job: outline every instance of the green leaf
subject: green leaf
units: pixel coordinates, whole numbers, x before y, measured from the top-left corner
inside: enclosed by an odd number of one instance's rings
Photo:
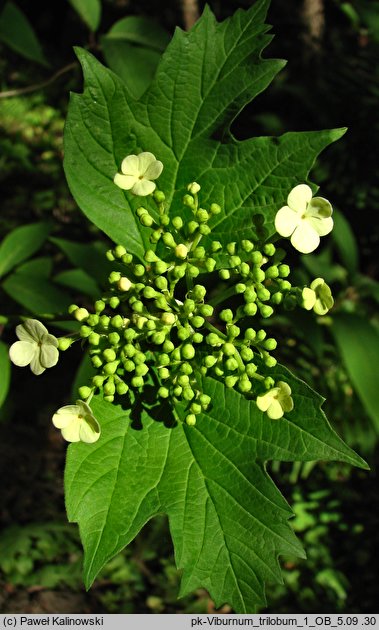
[[[16,228],[5,237],[0,246],[0,277],[7,273],[17,265],[31,256],[41,247],[48,235],[50,228],[48,224],[41,222],[23,226]]]
[[[91,381],[96,372],[92,365],[90,357],[87,352],[83,357],[76,372],[75,377],[73,383],[71,387],[71,395],[74,399],[78,398],[78,388],[83,385]]]
[[[358,271],[359,261],[357,242],[351,227],[349,223],[342,213],[335,210],[333,215],[334,219],[333,239],[336,243],[337,249],[343,263],[349,272],[353,274]]]
[[[39,41],[29,21],[21,10],[13,2],[7,2],[4,7],[0,15],[0,40],[6,44],[15,51],[23,56],[44,66],[50,66],[44,55]]]
[[[151,20],[138,16],[128,16],[115,23],[107,34],[101,38],[101,44],[106,62],[110,69],[119,75],[135,98],[140,97],[151,83],[161,56],[168,43],[170,38],[168,34],[162,27]]]
[[[75,10],[83,21],[88,27],[92,32],[96,32],[99,26],[101,17],[101,0],[69,0],[70,4]]]
[[[174,213],[187,214],[182,209],[181,199],[188,183],[196,179],[202,186],[202,205],[217,201],[224,211],[213,220],[212,238],[226,240],[232,231],[237,237],[248,238],[256,232],[252,215],[263,215],[267,232],[274,233],[273,221],[278,208],[285,204],[288,193],[297,183],[306,181],[308,173],[320,151],[343,134],[345,130],[285,134],[279,138],[261,137],[239,142],[230,133],[230,125],[244,106],[266,88],[283,65],[284,61],[263,59],[261,53],[271,40],[264,21],[268,4],[267,0],[260,0],[247,11],[240,10],[219,25],[208,7],[192,30],[186,33],[178,29],[162,57],[155,76],[149,88],[139,100],[135,99],[121,79],[105,68],[85,50],[76,51],[83,67],[85,86],[83,95],[72,94],[65,134],[65,172],[72,193],[85,215],[115,241],[122,244],[136,254],[142,257],[146,237],[141,231],[133,211],[141,204],[141,199],[119,189],[112,181],[125,155],[150,150],[165,166],[158,185],[165,193]],[[144,205],[152,204],[145,197]]]
[[[99,241],[88,244],[75,242],[53,237],[50,240],[64,252],[71,263],[80,268],[93,278],[100,284],[106,283],[109,275],[112,270],[117,269],[117,263],[108,261],[105,257],[107,247],[105,243]]]
[[[145,412],[129,411],[96,398],[90,403],[102,429],[100,441],[90,447],[80,444],[69,446],[66,471],[66,502],[69,519],[79,523],[85,551],[85,580],[88,587],[104,564],[133,539],[146,522],[159,513],[168,515],[178,569],[183,571],[180,595],[184,595],[197,588],[207,588],[217,607],[227,602],[238,612],[253,612],[258,604],[264,604],[264,582],[281,582],[281,574],[277,559],[279,554],[302,555],[302,550],[287,522],[292,512],[267,474],[263,462],[267,460],[299,461],[339,459],[366,468],[365,463],[338,438],[329,425],[320,407],[322,398],[281,366],[276,373],[288,381],[293,391],[296,410],[280,421],[273,421],[259,411],[255,403],[211,378],[204,379],[205,391],[212,396],[213,406],[208,414],[199,415],[196,426],[191,428],[182,423],[169,427],[170,411],[159,406],[154,419]],[[178,411],[182,418],[186,415],[184,406],[179,406]]]
[[[9,389],[10,381],[10,367],[9,350],[7,345],[0,340],[0,372],[1,376],[0,381],[0,407],[1,407],[6,398]]]
[[[331,331],[335,339],[353,385],[365,408],[372,420],[377,431],[379,431],[379,415],[377,365],[379,353],[379,334],[376,328],[365,318],[353,314],[339,313],[334,316]]]
[[[53,285],[48,279],[46,272],[46,258],[31,261],[25,264],[6,278],[2,285],[3,288],[10,297],[29,311],[35,314],[52,314],[60,311],[65,312],[71,301],[70,296]]]
[[[54,281],[79,293],[79,292],[89,296],[95,300],[99,298],[101,290],[93,278],[81,269],[72,269],[59,273],[54,277]]]

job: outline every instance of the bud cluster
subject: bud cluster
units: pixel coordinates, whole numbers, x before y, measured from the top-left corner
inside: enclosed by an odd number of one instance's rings
[[[156,216],[142,206],[136,212],[141,225],[151,230],[150,240],[152,247],[146,250],[142,261],[137,259],[120,244],[106,254],[118,266],[109,276],[109,291],[94,304],[94,313],[73,304],[68,311],[81,323],[80,336],[88,345],[92,363],[97,371],[90,386],[84,385],[79,390],[80,397],[86,401],[96,390],[102,392],[105,399],[112,402],[116,396],[128,395],[132,401],[143,393],[145,384],[155,385],[160,398],[169,400],[175,413],[175,403],[184,402],[187,410],[186,423],[194,426],[198,414],[207,409],[211,402],[210,397],[201,390],[198,375],[211,375],[221,380],[229,388],[234,388],[257,399],[276,385],[268,371],[277,364],[272,353],[278,344],[261,326],[263,320],[271,316],[279,304],[288,309],[303,301],[302,290],[292,287],[288,279],[290,267],[282,262],[286,253],[269,242],[262,243],[245,240],[224,245],[211,238],[211,219],[221,212],[221,207],[214,202],[206,209],[199,206],[198,194],[201,187],[195,182],[188,186],[182,203],[191,210],[191,220],[184,221],[180,214],[168,215],[163,191],[156,190],[153,195],[157,208]],[[218,274],[220,280],[227,283],[222,291],[214,297],[200,280],[200,275],[208,281],[207,274]],[[60,343],[60,349],[66,349],[71,341],[64,338]],[[232,302],[233,308],[228,307],[228,301]]]

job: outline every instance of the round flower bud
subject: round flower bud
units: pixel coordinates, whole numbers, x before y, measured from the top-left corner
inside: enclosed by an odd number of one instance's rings
[[[192,295],[195,301],[199,302],[203,300],[206,294],[206,290],[204,286],[200,285],[195,285],[192,290]]]
[[[238,362],[232,357],[230,358],[228,358],[225,363],[225,367],[230,371],[234,371],[238,369]]]
[[[104,395],[104,400],[111,403],[114,401],[114,396],[112,395]]]
[[[161,215],[159,219],[160,226],[166,227],[169,225],[170,221],[170,219],[168,215]]]
[[[254,288],[254,287],[249,286],[244,293],[244,300],[248,303],[255,302],[256,298],[257,298],[257,294]]]
[[[116,346],[119,342],[120,340],[120,336],[117,332],[113,332],[108,335],[108,339],[110,343],[112,346]]]
[[[86,386],[80,386],[78,390],[80,398],[84,400],[86,400],[90,395],[92,391],[90,387]]]
[[[217,358],[211,355],[207,355],[204,359],[204,363],[205,367],[210,368],[214,366],[217,362]]]
[[[104,386],[103,390],[105,395],[114,395],[116,389],[115,385],[113,381],[108,381]]]
[[[114,284],[118,282],[120,280],[121,276],[121,272],[117,271],[112,271],[109,276],[108,279],[108,280],[110,284]]]
[[[183,389],[180,385],[178,385],[174,387],[173,392],[174,396],[178,397],[181,396]]]
[[[182,308],[184,312],[184,313],[189,314],[195,311],[196,305],[195,301],[189,298],[186,298],[183,304]]]
[[[186,344],[182,347],[181,351],[181,355],[184,359],[189,360],[194,358],[195,354],[195,348],[190,344]]]
[[[247,341],[251,341],[255,340],[257,335],[256,331],[252,328],[247,328],[245,332],[245,338]]]
[[[144,376],[148,373],[149,369],[149,367],[144,363],[136,365],[135,371],[135,375],[138,376]]]
[[[226,246],[227,251],[231,256],[235,254],[236,252],[236,242],[229,242]]]
[[[267,301],[269,300],[271,296],[270,291],[263,286],[261,286],[257,288],[257,295],[260,301]]]
[[[174,269],[173,268],[172,273],[175,278],[179,279],[185,276],[187,265],[185,262],[184,264],[180,265],[176,265]]]
[[[115,309],[119,306],[120,302],[119,298],[116,296],[112,296],[109,300],[109,306],[113,309]]]
[[[64,351],[68,349],[71,345],[73,343],[73,339],[65,337],[62,337],[58,339],[58,348],[60,351]]]
[[[107,260],[113,262],[115,259],[114,255],[112,251],[113,250],[108,250],[105,255],[106,255]]]
[[[110,321],[111,326],[117,329],[121,329],[123,327],[124,323],[124,321],[121,315],[116,315],[112,317]]]
[[[277,346],[277,342],[276,340],[272,338],[267,338],[262,345],[266,350],[271,351],[275,350]]]
[[[189,223],[188,221],[187,227],[189,235],[193,234],[199,227],[199,224],[195,221],[190,221]]]
[[[100,336],[98,333],[94,332],[93,332],[89,335],[88,340],[89,344],[91,345],[98,346],[100,342]]]
[[[201,328],[204,324],[205,321],[203,317],[199,316],[193,316],[190,321],[191,325],[195,328]]]
[[[222,348],[223,353],[227,356],[231,356],[235,354],[236,350],[235,346],[231,343],[225,343]]]
[[[102,315],[100,318],[100,325],[104,330],[108,329],[110,322],[110,317],[106,315]]]
[[[179,385],[183,387],[188,386],[189,382],[189,376],[186,374],[182,374],[178,377],[178,381]]]
[[[101,388],[104,382],[105,378],[105,376],[103,375],[95,375],[92,379],[92,383],[94,387],[99,388]]]
[[[143,352],[137,351],[135,355],[134,356],[133,360],[136,365],[139,365],[145,362],[146,360],[146,356]]]
[[[201,405],[199,403],[195,402],[191,404],[190,409],[192,413],[196,414],[196,415],[201,413],[202,409]]]
[[[248,362],[252,360],[254,356],[254,353],[252,349],[246,346],[243,346],[240,351],[241,358],[242,358],[244,362]]]
[[[214,311],[214,307],[212,305],[208,304],[201,304],[198,309],[199,313],[204,317],[208,317],[212,316]]]
[[[272,307],[267,305],[264,305],[260,306],[260,313],[263,318],[267,318],[271,316],[272,315],[274,311]]]
[[[252,386],[252,384],[246,374],[246,378],[241,377],[239,380],[238,384],[238,388],[241,393],[247,393],[251,390]]]
[[[141,376],[135,376],[131,379],[131,383],[134,388],[139,388],[143,387],[144,383],[143,377]],[[161,395],[159,391],[158,389],[158,395]]]
[[[252,251],[254,248],[254,244],[249,240],[244,239],[244,240],[241,241],[241,246],[243,250],[244,251],[248,253]]]
[[[155,332],[152,336],[152,342],[157,345],[160,345],[164,343],[165,339],[165,332],[161,331],[157,331],[159,332]]]
[[[195,343],[202,343],[204,337],[201,333],[197,332],[195,332],[192,337],[192,342]]]
[[[211,249],[212,253],[215,253],[221,249],[222,249],[222,245],[221,242],[217,241],[212,241],[211,245]]]
[[[221,211],[221,207],[216,203],[212,203],[210,207],[210,210],[212,214],[216,215],[220,213]]]
[[[68,308],[68,313],[71,315],[75,313],[75,312],[79,307],[75,304],[71,304]]]
[[[187,425],[191,427],[195,426],[196,424],[196,416],[193,414],[188,414],[185,420]]]
[[[106,361],[107,362],[111,362],[115,360],[116,358],[116,353],[113,349],[109,348],[108,348],[103,351],[103,356]]]
[[[265,330],[261,329],[257,332],[256,337],[256,341],[259,342],[263,341],[266,338],[267,334]]]
[[[241,283],[237,283],[235,286],[235,290],[237,294],[241,294],[245,292],[247,287],[246,286],[245,284]]]
[[[127,264],[128,265],[132,263],[133,259],[133,258],[132,254],[124,254],[121,259],[123,263]]]
[[[124,395],[128,392],[129,388],[127,384],[125,382],[121,381],[116,384],[116,391],[118,395]]]
[[[210,257],[205,260],[205,267],[208,272],[211,273],[213,272],[216,266],[216,260]]]
[[[145,273],[145,267],[141,264],[135,264],[133,270],[134,274],[138,277],[142,277]]]
[[[180,341],[184,341],[188,339],[191,335],[191,332],[185,328],[183,327],[178,330],[177,334]]]
[[[278,277],[279,275],[279,268],[275,265],[273,265],[268,268],[267,268],[265,272],[266,278],[273,279]]]
[[[278,280],[279,287],[280,286],[281,291],[288,291],[290,290],[292,286],[290,282],[285,280],[281,280],[280,283],[280,285]]]
[[[252,363],[248,363],[250,364],[246,365],[246,373],[249,378],[253,377],[257,370],[257,365],[256,365]]]
[[[271,299],[271,303],[275,305],[279,305],[282,302],[283,298],[283,294],[279,291],[272,294]]]
[[[207,224],[203,223],[199,225],[199,233],[202,235],[209,235],[211,231],[211,229]]]
[[[229,388],[233,388],[237,382],[238,381],[238,377],[236,376],[229,375],[225,377],[225,381],[224,382],[226,387]]]
[[[225,280],[226,280],[230,279],[231,275],[229,270],[227,269],[222,269],[219,271],[219,275],[220,279]]]
[[[175,216],[172,220],[172,224],[175,229],[180,230],[183,226],[183,221],[181,217],[179,216]]]
[[[261,252],[257,251],[254,251],[251,256],[251,260],[254,265],[258,265],[262,264],[263,260],[263,256]]]
[[[174,324],[177,318],[177,317],[174,313],[170,312],[165,312],[160,316],[161,321],[164,325],[171,326]]]
[[[267,356],[264,361],[266,366],[270,368],[276,367],[277,361],[274,357],[268,356]]]
[[[209,217],[209,216],[208,212],[204,209],[200,208],[196,213],[196,218],[200,223],[204,223],[208,221]]]
[[[158,276],[154,281],[156,286],[159,290],[163,291],[167,290],[168,284],[167,280],[166,278],[162,276]]]
[[[97,300],[95,303],[95,309],[96,313],[100,313],[104,310],[106,305],[104,301],[102,300]]]
[[[125,359],[123,363],[124,369],[128,372],[133,372],[135,368],[135,365],[133,361],[129,359]]]
[[[163,191],[156,189],[153,194],[153,196],[156,202],[159,203],[163,203],[165,200],[165,195]]]
[[[132,358],[136,353],[137,352],[135,346],[134,346],[130,343],[129,343],[125,345],[122,352],[123,355],[129,358]]]
[[[170,339],[168,339],[164,341],[163,347],[163,351],[166,353],[171,353],[174,349],[175,347],[173,343]]]
[[[77,308],[79,309],[75,310],[74,315],[75,319],[80,322],[81,321],[85,320],[89,315],[89,313],[87,309],[83,308]]]
[[[150,235],[149,239],[151,243],[156,244],[160,240],[162,233],[163,232],[159,229],[157,230],[156,230]]]
[[[219,315],[220,319],[225,322],[232,322],[234,315],[231,309],[225,309],[221,311]]]
[[[168,369],[165,367],[160,367],[158,371],[159,377],[164,380],[170,377],[170,373]]]
[[[195,394],[191,387],[187,386],[188,387],[184,387],[183,391],[182,396],[184,400],[188,401],[192,400],[195,396]]]
[[[239,271],[242,277],[246,278],[249,276],[250,272],[250,267],[248,263],[244,262],[243,261],[239,267]]]
[[[279,272],[279,276],[282,278],[285,278],[289,276],[290,272],[290,267],[286,264],[280,264],[278,268]]]
[[[88,326],[83,325],[80,329],[80,336],[83,338],[89,337],[92,332],[92,328],[91,328]]]
[[[149,286],[145,286],[145,287],[143,290],[143,296],[147,299],[151,299],[155,298],[157,294],[155,289],[153,287]]]
[[[118,367],[119,363],[119,361],[113,361],[111,362],[106,364],[103,368],[105,374],[110,375],[111,375],[115,373]]]
[[[100,357],[96,355],[92,357],[91,358],[91,362],[94,368],[97,369],[101,367],[103,363]]]
[[[192,194],[190,195],[194,195],[196,194],[200,191],[201,187],[197,182],[193,182],[189,184],[188,183],[187,190]]]
[[[252,277],[255,283],[262,283],[265,279],[265,272],[260,268],[255,267],[252,272]]]
[[[229,262],[231,267],[234,268],[238,267],[241,263],[242,262],[240,257],[236,255],[229,257]]]
[[[227,333],[229,338],[233,339],[239,336],[240,332],[240,328],[234,324],[232,325],[227,326]]]
[[[198,268],[193,265],[190,265],[187,270],[188,271],[188,275],[192,278],[196,278],[199,275],[200,271]]]
[[[253,301],[252,303],[248,303],[244,306],[243,310],[246,315],[249,316],[253,316],[256,314],[257,310],[257,306]]]
[[[185,194],[183,197],[183,203],[184,205],[189,207],[192,208],[195,206],[194,198],[190,195],[189,194]]]
[[[209,395],[205,394],[201,394],[199,397],[199,400],[202,408],[205,409],[208,407],[211,401],[211,397]]]
[[[147,212],[140,217],[140,223],[145,227],[151,227],[154,223],[154,221],[150,214]]]
[[[222,341],[218,336],[218,335],[214,333],[211,333],[206,337],[206,341],[208,345],[213,346],[217,346],[221,345]]]
[[[99,323],[99,315],[97,314],[90,314],[87,319],[87,323],[89,326],[94,327]]]
[[[162,239],[165,245],[172,249],[176,247],[176,243],[174,239],[172,234],[170,232],[166,232],[162,235]]]
[[[194,258],[201,259],[203,259],[205,256],[206,252],[204,247],[202,246],[198,246],[193,250],[191,251],[191,255],[192,254]]]
[[[263,247],[263,252],[268,256],[273,256],[275,253],[276,249],[274,245],[275,244],[269,243]]]
[[[118,245],[114,248],[113,253],[116,258],[121,258],[127,253],[126,248],[121,245]]]
[[[175,248],[174,252],[176,257],[180,258],[181,259],[185,259],[187,256],[189,251],[185,244],[179,243]]]

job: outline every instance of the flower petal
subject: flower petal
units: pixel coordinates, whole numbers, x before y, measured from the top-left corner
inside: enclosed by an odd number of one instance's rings
[[[79,409],[77,405],[66,405],[58,410],[53,416],[52,421],[56,428],[61,429],[68,426],[73,421],[78,419]]]
[[[283,416],[283,410],[281,405],[279,401],[275,399],[273,399],[271,404],[267,410],[267,414],[269,418],[274,420],[279,419]]]
[[[294,211],[288,206],[283,206],[277,213],[275,219],[275,228],[278,233],[282,236],[287,237],[291,236],[301,220],[300,215]]]
[[[162,172],[163,168],[163,163],[157,160],[156,160],[151,164],[149,165],[144,174],[144,178],[151,180],[154,180],[158,178]]]
[[[36,375],[40,375],[44,372],[46,368],[41,364],[40,357],[40,350],[38,347],[37,350],[34,355],[30,363],[30,368],[32,372]]]
[[[58,348],[58,342],[57,338],[53,335],[49,333],[44,335],[43,335],[41,339],[42,344],[46,344],[54,346],[56,348]]]
[[[306,212],[307,216],[316,216],[319,218],[327,218],[331,216],[333,212],[333,209],[329,201],[324,198],[320,197],[314,197],[308,204]]]
[[[143,152],[138,155],[139,170],[139,175],[143,175],[145,177],[146,172],[148,168],[156,162],[156,159],[154,155],[150,152]]]
[[[136,182],[137,181],[135,176],[131,175],[124,175],[117,173],[114,177],[114,183],[119,187],[124,190],[129,190],[133,187]]]
[[[287,203],[290,208],[296,212],[303,213],[306,209],[308,204],[312,198],[312,190],[307,184],[301,184],[294,187],[289,194],[287,199]]]
[[[310,217],[306,220],[320,236],[324,236],[328,234],[332,231],[334,223],[332,217],[324,218]]]
[[[155,190],[156,186],[156,184],[146,179],[143,179],[136,181],[134,185],[131,190],[132,193],[139,196],[145,196],[150,194]]]
[[[82,420],[80,424],[79,431],[80,441],[87,443],[94,443],[99,439],[100,435],[100,428],[96,420],[92,417],[95,422],[96,423],[88,422],[87,418]]]
[[[54,346],[50,344],[43,344],[40,349],[40,362],[43,367],[48,368],[55,366],[57,363],[59,358],[59,354],[58,349]]]
[[[22,341],[18,341],[13,344],[12,345],[9,350],[9,356],[11,360],[16,366],[23,367],[27,366],[32,360],[34,356],[35,352],[39,352],[35,342],[26,341]]]
[[[302,307],[307,310],[311,310],[313,307],[316,301],[316,293],[311,288],[305,287],[302,291]]]
[[[39,342],[41,338],[44,334],[48,334],[48,331],[44,325],[39,321],[35,319],[28,319],[21,324],[16,327],[16,334],[20,340],[29,341],[34,341]]]
[[[284,412],[287,413],[288,413],[293,410],[294,406],[293,400],[291,396],[287,396],[280,400],[280,403]]]
[[[139,156],[135,155],[130,155],[123,159],[121,166],[121,172],[125,175],[136,177],[138,177],[141,173],[139,165]]]
[[[80,442],[80,427],[82,420],[78,418],[77,418],[67,425],[67,426],[62,428],[61,432],[63,437],[66,441],[73,442]]]
[[[309,223],[304,219],[299,226],[295,230],[291,238],[291,243],[295,249],[304,254],[310,253],[316,249],[320,243],[320,239],[318,234]]]
[[[256,402],[258,408],[265,413],[272,403],[274,399],[272,394],[272,390],[271,390],[263,395],[257,397]]]

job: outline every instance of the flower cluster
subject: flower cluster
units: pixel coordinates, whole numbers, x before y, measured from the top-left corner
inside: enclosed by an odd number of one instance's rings
[[[89,406],[93,393],[101,393],[106,401],[113,402],[118,396],[128,396],[128,405],[144,398],[146,386],[155,388],[157,399],[169,401],[176,420],[178,403],[185,407],[185,421],[190,427],[196,423],[196,417],[208,408],[212,401],[202,388],[202,376],[210,375],[256,401],[258,408],[274,421],[294,409],[290,386],[282,381],[275,382],[272,370],[277,362],[273,354],[278,343],[265,332],[264,323],[278,308],[291,309],[298,305],[322,316],[333,306],[331,291],[322,278],[315,279],[309,287],[293,287],[289,280],[290,268],[283,261],[286,253],[269,241],[247,240],[223,244],[212,238],[212,218],[224,211],[216,202],[204,208],[199,203],[200,184],[192,182],[183,198],[183,208],[169,214],[164,193],[155,187],[163,166],[150,152],[126,157],[114,179],[116,185],[138,196],[151,195],[156,205],[155,210],[142,206],[135,211],[142,226],[150,230],[151,248],[146,249],[142,260],[136,258],[120,244],[107,252],[107,258],[116,265],[109,277],[109,290],[95,302],[92,312],[75,304],[70,306],[69,313],[81,324],[78,337],[86,344],[96,373],[91,382],[79,388],[80,400],[57,411],[52,420],[67,441],[95,442],[100,437],[100,427]],[[321,235],[330,231],[332,224],[330,203],[321,198],[312,198],[311,188],[300,184],[289,193],[287,205],[278,211],[275,222],[277,232],[290,237],[294,246],[301,251],[313,251]],[[58,361],[58,350],[67,350],[75,339],[75,335],[57,340],[37,320],[28,320],[16,329],[20,340],[10,348],[10,357],[18,365],[30,365],[37,375]],[[212,292],[216,277],[224,285],[218,293]]]

